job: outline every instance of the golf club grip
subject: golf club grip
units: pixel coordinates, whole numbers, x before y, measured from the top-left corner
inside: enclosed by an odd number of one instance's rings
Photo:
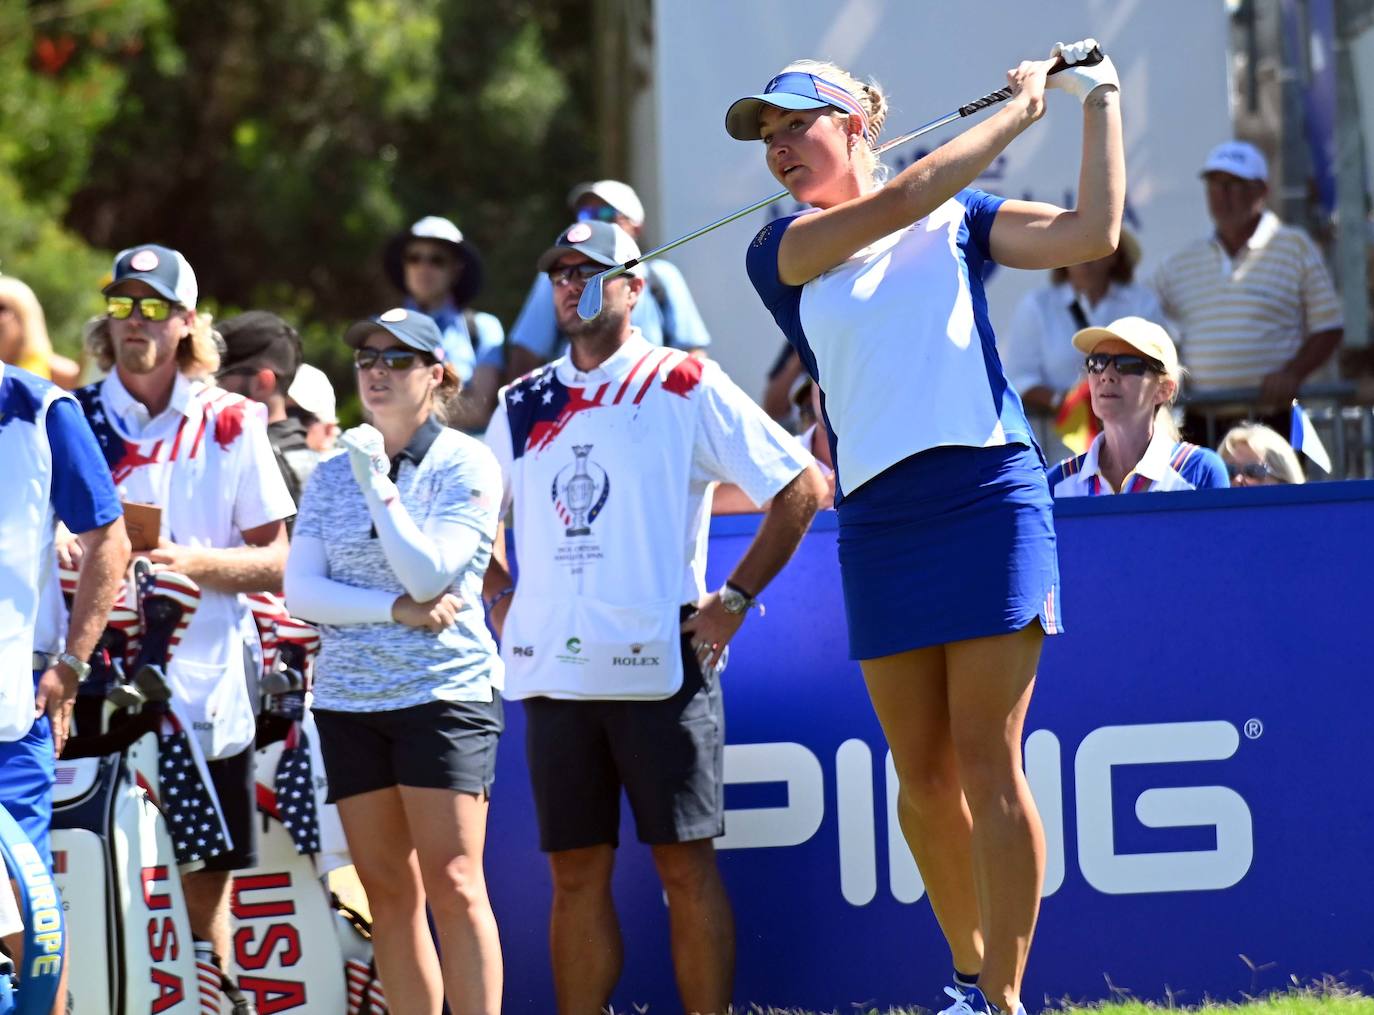
[[[960,117],[966,117],[978,111],[1006,100],[1013,96],[1010,87],[1004,87],[960,107],[958,111]],[[1105,58],[1099,47],[1094,47],[1089,53],[1085,59],[1073,66],[1091,66],[1099,63]],[[1055,75],[1069,66],[1060,56],[1046,76]]]

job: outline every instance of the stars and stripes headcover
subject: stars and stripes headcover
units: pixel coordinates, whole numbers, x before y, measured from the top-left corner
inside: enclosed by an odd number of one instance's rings
[[[232,837],[227,827],[197,740],[188,735],[174,708],[164,719],[159,740],[158,766],[162,803],[178,863],[183,864],[207,860],[228,851],[232,846]]]
[[[320,828],[316,805],[309,742],[300,724],[296,722],[287,736],[277,766],[274,783],[278,813],[299,854],[318,854],[321,850]]]

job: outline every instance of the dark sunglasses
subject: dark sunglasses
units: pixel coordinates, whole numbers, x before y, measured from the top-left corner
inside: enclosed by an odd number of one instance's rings
[[[170,317],[174,303],[159,297],[144,297],[110,296],[107,300],[107,313],[110,318],[117,320],[125,320],[131,317],[136,307],[143,319],[153,322],[162,322]]]
[[[1227,467],[1229,475],[1232,481],[1242,476],[1248,479],[1259,482],[1271,478],[1277,478],[1264,463],[1251,463],[1243,465],[1228,463]]]
[[[453,261],[446,255],[438,253],[431,253],[413,252],[405,254],[405,264],[410,265],[427,265],[435,267],[449,267]]]
[[[613,223],[619,216],[619,212],[614,208],[608,205],[600,205],[598,206],[585,206],[577,210],[576,217],[578,221],[595,221]]]
[[[1163,364],[1151,358],[1133,354],[1117,354],[1093,353],[1086,356],[1085,369],[1090,374],[1102,374],[1109,365],[1114,366],[1120,376],[1140,376],[1148,372],[1159,374],[1164,372]]]
[[[585,285],[588,280],[607,270],[607,267],[593,262],[584,262],[580,264],[550,269],[547,274],[552,284],[556,287],[562,285]]]
[[[393,371],[405,371],[414,366],[418,361],[427,365],[434,363],[434,359],[417,350],[399,346],[394,346],[381,350],[369,347],[360,348],[355,351],[354,362],[357,369],[364,370],[372,368],[380,360],[385,367]]]

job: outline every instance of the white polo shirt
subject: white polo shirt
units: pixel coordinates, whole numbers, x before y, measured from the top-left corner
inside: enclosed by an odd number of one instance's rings
[[[161,506],[161,535],[177,544],[221,548],[244,546],[242,532],[291,516],[295,509],[268,442],[265,405],[177,374],[168,408],[153,418],[112,372],[104,381],[76,392],[123,500]],[[177,698],[186,705],[206,756],[212,759],[235,755],[253,743],[255,726],[244,667],[244,645],[258,649],[256,630],[245,600],[239,595],[203,587],[200,604],[175,649],[168,675]]]
[[[747,397],[715,363],[650,344],[638,331],[594,371],[581,372],[564,356],[503,389],[485,439],[501,465],[506,503],[512,500],[519,580],[501,639],[508,697],[662,699],[681,686],[680,609],[704,596],[711,482],[733,482],[758,504],[774,496],[811,462],[811,456]]]
[[[1002,198],[966,189],[917,223],[883,238],[803,286],[787,286],[778,279],[777,256],[783,233],[798,216],[782,218],[761,229],[745,256],[749,276],[764,303],[822,391],[822,411],[830,434],[837,477],[836,501],[895,464],[919,452],[940,446],[997,446],[1013,443],[1035,446],[1020,399],[1002,373],[982,282],[983,269],[991,260],[988,237]]]
[[[1180,361],[1188,368],[1190,385],[1198,391],[1259,386],[1264,376],[1285,366],[1310,334],[1342,327],[1343,315],[1332,282],[1316,246],[1302,230],[1283,225],[1274,213],[1265,211],[1253,235],[1233,261],[1214,235],[1197,241],[1165,260],[1152,280],[1164,311],[1178,328]]]
[[[1060,462],[1049,472],[1048,483],[1053,497],[1095,496],[1120,493],[1159,492],[1229,487],[1229,476],[1220,457],[1209,449],[1185,442],[1176,442],[1172,437],[1157,429],[1139,463],[1125,477],[1119,492],[1101,474],[1099,458],[1106,434],[1099,434],[1084,454]]]

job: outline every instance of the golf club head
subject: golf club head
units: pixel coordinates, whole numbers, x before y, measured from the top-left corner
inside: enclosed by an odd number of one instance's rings
[[[116,709],[128,709],[137,707],[146,703],[147,699],[141,690],[131,682],[112,686],[107,696],[107,702]]]
[[[145,664],[135,672],[132,683],[143,695],[147,702],[159,703],[169,701],[172,696],[172,691],[162,667],[152,664]]]
[[[595,319],[601,312],[603,305],[603,283],[608,272],[602,272],[589,279],[585,285],[578,304],[578,315],[584,321],[590,321]]]

